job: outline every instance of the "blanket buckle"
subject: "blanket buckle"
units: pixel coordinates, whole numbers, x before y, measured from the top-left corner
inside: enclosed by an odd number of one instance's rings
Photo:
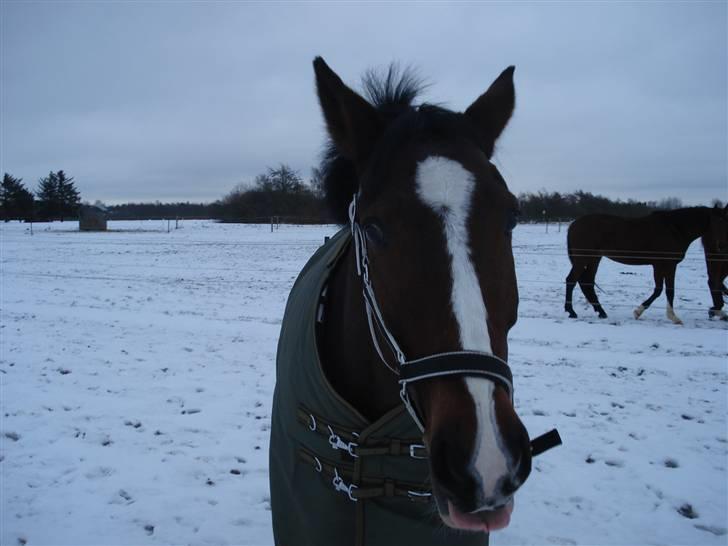
[[[335,490],[347,493],[350,500],[354,502],[358,502],[358,499],[353,496],[352,493],[353,489],[357,489],[358,486],[351,484],[347,485],[339,475],[338,470],[334,467],[334,477],[332,481],[332,484]]]

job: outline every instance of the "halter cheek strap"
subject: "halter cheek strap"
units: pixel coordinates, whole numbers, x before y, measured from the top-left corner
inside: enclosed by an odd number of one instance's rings
[[[369,262],[365,236],[357,219],[357,195],[354,195],[349,208],[349,216],[355,250],[357,273],[362,278],[363,296],[371,338],[377,354],[388,369],[399,376],[400,396],[404,405],[420,430],[424,434],[424,425],[410,398],[408,386],[412,383],[426,379],[450,375],[471,376],[481,376],[504,388],[513,402],[513,379],[509,366],[505,361],[490,353],[474,351],[458,351],[439,353],[412,360],[407,360],[404,353],[385,323],[369,277]],[[555,429],[531,441],[532,455],[536,455],[562,443],[558,433]],[[384,340],[387,349],[396,360],[396,364],[391,364],[378,340]]]

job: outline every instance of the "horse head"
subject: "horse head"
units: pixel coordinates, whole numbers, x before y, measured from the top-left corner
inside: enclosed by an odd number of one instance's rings
[[[408,359],[468,351],[508,360],[508,331],[516,322],[518,299],[511,236],[517,217],[519,204],[491,159],[496,141],[511,117],[515,105],[514,68],[509,66],[462,114],[432,105],[412,105],[416,86],[408,76],[398,80],[391,71],[385,79],[368,78],[369,101],[343,83],[320,57],[314,61],[318,97],[332,144],[326,186],[327,197],[338,202],[339,219],[355,193],[356,221],[367,252],[368,279],[376,296],[383,323]],[[515,491],[524,483],[532,467],[528,433],[516,413],[508,385],[481,375],[453,374],[418,381],[408,388],[428,446],[433,493],[442,520],[451,527],[483,531],[499,529],[508,525]],[[397,361],[386,348],[383,360]],[[388,380],[396,387],[397,379],[393,374]]]

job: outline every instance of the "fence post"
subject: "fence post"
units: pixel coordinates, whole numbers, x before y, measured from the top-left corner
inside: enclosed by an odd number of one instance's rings
[[[167,219],[167,233],[170,233],[170,224],[171,220],[169,219]]]
[[[179,229],[178,228],[178,225],[179,217],[177,216],[175,220],[175,230]]]

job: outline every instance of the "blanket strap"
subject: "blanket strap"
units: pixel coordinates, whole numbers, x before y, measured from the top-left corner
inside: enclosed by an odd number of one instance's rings
[[[302,405],[297,410],[297,419],[299,423],[306,426],[310,431],[327,437],[332,448],[349,454],[352,458],[387,455],[394,456],[406,456],[416,459],[427,459],[427,454],[426,446],[420,440],[414,439],[386,438],[376,438],[368,439],[365,445],[359,445],[358,440],[359,435],[355,432],[348,431],[326,419],[311,412]]]
[[[430,502],[431,490],[416,484],[401,482],[388,478],[363,478],[359,484],[353,483],[353,470],[350,465],[338,463],[317,456],[312,452],[303,447],[299,447],[299,458],[312,466],[315,471],[322,475],[325,480],[330,482],[333,489],[346,494],[351,501],[355,502],[368,499],[384,497],[399,497],[406,498],[413,502],[422,503]]]

